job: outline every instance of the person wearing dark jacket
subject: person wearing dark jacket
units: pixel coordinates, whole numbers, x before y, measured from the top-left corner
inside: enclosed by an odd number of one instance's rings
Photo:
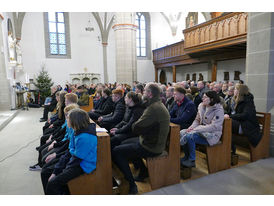
[[[224,110],[225,114],[231,114],[235,112],[235,101],[233,97],[234,93],[234,86],[230,86],[227,91],[227,94],[224,99]]]
[[[52,92],[51,98],[51,102],[49,104],[45,105],[44,106],[43,116],[44,117],[40,118],[40,122],[44,122],[48,120],[48,113],[53,111],[56,107],[57,103],[56,97],[57,87],[55,86],[51,88],[51,94]]]
[[[56,157],[56,153],[61,153],[59,152],[63,151],[68,148],[69,139],[73,134],[73,129],[68,127],[67,124],[67,120],[66,120],[59,131],[57,133],[53,133],[48,139],[45,144],[37,148],[37,149],[39,153],[38,159],[38,163],[34,165],[29,167],[30,170],[40,170],[43,166],[47,157],[52,154],[55,153],[55,157],[54,158]],[[64,110],[65,115],[67,119],[68,112],[73,109],[78,108],[79,108],[78,104],[71,104],[67,106],[66,106]]]
[[[58,118],[57,118],[53,121],[46,122],[45,126],[43,128],[43,136],[42,135],[41,139],[43,138],[43,141],[46,141],[49,137],[51,134],[56,133],[61,126],[57,126],[62,122],[59,122],[59,118]],[[65,95],[65,106],[69,106],[68,105],[77,103],[78,99],[77,95],[73,93],[68,93],[66,94]],[[54,123],[57,122],[55,125],[55,127],[54,128]],[[63,114],[63,116],[65,120],[65,116]],[[61,120],[61,121],[65,122],[62,120]],[[56,116],[58,117],[58,115]],[[63,106],[64,108],[64,105]]]
[[[114,103],[114,111],[111,113],[107,115],[101,116],[98,118],[98,122],[99,126],[104,128],[108,130],[108,131],[116,125],[123,119],[125,111],[125,104],[123,96],[123,90],[119,89],[116,89],[112,91],[112,99]]]
[[[260,141],[262,137],[262,133],[260,131],[260,127],[256,116],[256,112],[253,95],[249,92],[249,90],[247,86],[243,84],[236,84],[234,92],[235,106],[235,113],[230,115],[226,114],[224,118],[229,118],[229,116],[232,120],[232,133],[237,134],[243,134],[248,137],[248,141],[252,144],[253,147],[256,147]],[[233,140],[232,142],[232,153],[236,154],[236,147],[233,143]]]
[[[158,85],[154,83],[148,83],[144,90],[144,98],[148,100],[147,103],[148,107],[145,109],[143,114],[132,126],[132,131],[139,136],[139,142],[133,142],[117,146],[113,149],[112,156],[113,161],[124,175],[129,184],[129,194],[138,194],[138,189],[135,181],[140,181],[147,176],[147,170],[141,158],[154,157],[160,154],[164,151],[166,147],[166,143],[169,130],[170,118],[168,111],[164,105],[161,101],[160,96],[160,89]],[[134,179],[129,166],[128,159],[134,159],[136,163],[139,166],[140,170],[138,177]]]
[[[89,95],[87,89],[86,90],[84,86],[79,86],[77,89],[76,95],[77,93],[78,97],[78,105],[80,106],[84,106],[89,105]]]
[[[132,124],[138,120],[141,116],[142,115],[145,108],[141,105],[142,101],[141,95],[131,91],[130,90],[125,97],[126,111],[123,120],[113,128],[110,130],[111,138],[111,146],[112,150],[115,146],[122,144],[120,143],[126,139],[136,136],[132,131]]]
[[[188,99],[185,95],[186,93],[185,89],[179,86],[176,86],[174,90],[174,101],[176,102],[170,112],[170,122],[177,124],[179,124],[181,129],[185,129],[189,127],[191,125],[195,118],[197,113],[196,107],[192,101]]]
[[[202,99],[202,98],[204,94],[205,93],[209,90],[206,85],[206,82],[202,81],[198,81],[197,86],[197,87],[199,91],[199,95],[201,99]]]
[[[62,126],[64,123],[65,122],[64,109],[66,105],[65,104],[65,95],[68,93],[65,91],[61,91],[60,94],[60,100],[57,105],[57,116],[56,120],[49,125],[48,124],[48,128],[46,128],[47,123],[43,129],[43,135],[51,133],[55,130]]]
[[[75,134],[71,140],[70,139],[69,149],[59,160],[56,164],[53,172],[50,176],[46,175],[44,177],[42,172],[41,174],[41,178],[44,190],[46,195],[56,195],[69,194],[69,190],[67,184],[70,180],[75,178],[85,173],[89,174],[96,168],[97,154],[97,146],[96,127],[95,123],[91,123],[88,114],[84,110],[78,109],[74,109],[69,112],[68,119],[68,126],[74,128]]]
[[[201,102],[202,102],[202,98],[200,97],[198,88],[194,86],[192,86],[190,87],[192,98],[193,96],[193,101],[195,105],[197,110],[198,110],[198,107]]]
[[[174,92],[174,87],[168,87],[166,91],[166,99],[167,97],[165,104],[165,105],[169,112],[171,110],[174,104],[174,96],[173,98]]]
[[[109,113],[113,112],[114,106],[114,104],[112,100],[111,94],[111,90],[109,88],[105,88],[102,92],[102,96],[100,101],[98,105],[97,104],[97,108],[93,109],[89,112],[88,113],[90,118],[95,121],[96,120],[101,116],[104,115],[111,114]]]

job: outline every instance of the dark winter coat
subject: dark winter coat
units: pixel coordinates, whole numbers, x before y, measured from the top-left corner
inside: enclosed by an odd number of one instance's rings
[[[256,147],[260,140],[262,136],[262,134],[260,131],[260,127],[256,116],[256,112],[255,105],[253,99],[254,99],[253,95],[249,93],[249,94],[244,96],[244,100],[239,102],[235,109],[235,114],[230,115],[230,118],[234,121],[236,121],[241,125],[243,132],[244,135],[248,137],[249,142],[255,147]],[[233,122],[232,121],[232,126],[233,124]]]
[[[122,121],[125,113],[125,103],[123,98],[122,98],[117,102],[115,103],[114,107],[114,111],[111,113],[107,115],[104,115],[102,120],[99,125],[109,130],[110,129],[112,128],[120,122]]]
[[[132,130],[132,124],[138,120],[142,115],[144,111],[145,108],[139,104],[137,104],[132,107],[126,107],[126,111],[123,119],[120,123],[115,126],[115,128],[118,128],[115,133],[116,134],[127,134],[130,136],[132,136],[133,135]]]
[[[170,122],[180,125],[181,129],[185,129],[189,127],[191,125],[195,118],[197,113],[196,107],[193,102],[194,101],[189,100],[185,95],[183,103],[182,103],[179,107],[177,103],[175,103],[170,112]]]
[[[143,115],[132,125],[132,129],[135,134],[139,135],[139,141],[142,147],[151,152],[156,154],[160,154],[165,150],[167,137],[169,130],[170,117],[168,111],[164,105],[159,98],[151,98],[147,103],[147,107],[144,111]]]
[[[114,102],[112,100],[111,96],[110,96],[106,98],[102,98],[101,103],[100,101],[99,105],[97,109],[95,109],[94,113],[96,113],[102,115],[106,115],[111,113],[114,109]]]
[[[193,95],[193,101],[195,105],[197,110],[198,110],[198,107],[202,101],[202,99],[199,94],[200,93],[197,93]]]
[[[51,95],[52,100],[51,101],[49,107],[49,111],[51,111],[51,112],[56,108],[57,102],[56,97],[56,93],[57,91]]]
[[[165,105],[169,112],[171,110],[174,105],[174,97],[170,97],[172,98],[168,98],[166,101]]]

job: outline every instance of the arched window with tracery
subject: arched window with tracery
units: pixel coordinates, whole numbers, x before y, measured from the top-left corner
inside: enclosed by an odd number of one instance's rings
[[[45,28],[45,36],[46,50],[46,54],[47,58],[71,58],[70,49],[70,45],[69,24],[69,18],[68,13],[64,12],[45,12],[44,14]]]
[[[148,13],[144,12],[136,12],[136,18],[135,23],[138,27],[136,33],[136,52],[138,59],[150,59],[151,57],[150,37],[150,18]]]

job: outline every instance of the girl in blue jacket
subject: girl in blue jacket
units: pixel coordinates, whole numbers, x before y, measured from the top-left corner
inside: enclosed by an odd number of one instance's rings
[[[51,176],[49,177],[47,185],[45,195],[51,195],[70,194],[67,184],[69,181],[79,176],[84,173],[90,174],[96,167],[97,155],[97,144],[96,127],[95,123],[91,123],[88,114],[84,110],[78,109],[72,109],[68,114],[68,121],[67,123],[69,127],[73,128],[74,132],[74,135],[70,141],[69,150],[61,157],[59,161],[55,166],[55,168]]]

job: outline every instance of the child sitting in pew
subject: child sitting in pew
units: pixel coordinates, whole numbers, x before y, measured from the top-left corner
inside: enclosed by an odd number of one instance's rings
[[[51,155],[48,161],[54,157],[54,159],[58,153],[58,156],[68,148],[69,141],[70,137],[74,134],[73,129],[68,127],[67,122],[67,120],[66,120],[64,124],[62,126],[61,130],[55,134],[50,136],[46,143],[40,147],[38,151],[39,153],[38,159],[38,163],[34,165],[29,168],[31,171],[40,170],[46,162],[45,161],[48,156]],[[80,107],[76,104],[71,104],[67,106],[66,106],[64,110],[64,112],[66,119],[69,111]]]
[[[45,195],[52,195],[69,194],[69,190],[67,186],[68,181],[77,177],[85,173],[89,173],[93,171],[96,167],[97,153],[97,144],[96,127],[95,123],[91,123],[88,114],[84,111],[80,109],[74,109],[69,112],[68,117],[68,126],[74,129],[74,135],[70,141],[69,149],[59,160],[56,164],[54,170],[52,174],[45,174],[41,173],[41,177],[43,185],[45,189]]]

